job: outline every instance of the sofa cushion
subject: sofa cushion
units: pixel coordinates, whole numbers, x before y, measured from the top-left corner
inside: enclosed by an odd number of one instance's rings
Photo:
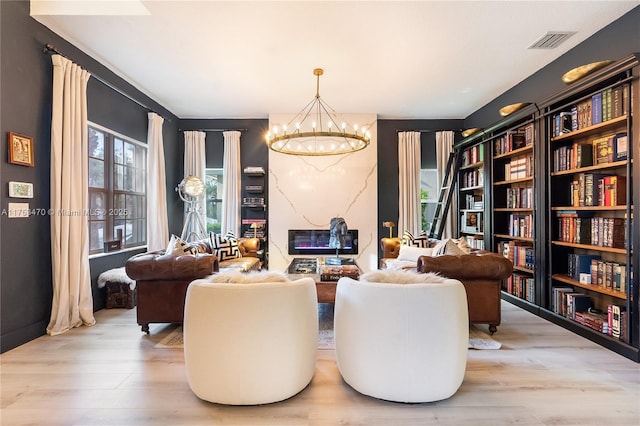
[[[442,240],[436,244],[433,248],[432,256],[453,255],[469,254],[468,247],[463,237],[459,239],[446,239]]]
[[[238,243],[235,236],[232,232],[228,232],[225,236],[211,232],[210,235],[210,244],[213,252],[218,258],[220,262],[236,258],[240,258],[241,254],[238,248]]]
[[[401,245],[400,248],[399,254],[397,259],[400,260],[417,262],[418,256],[431,256],[434,248],[426,247],[426,248],[414,246],[405,245]]]
[[[425,231],[420,231],[419,235],[416,238],[410,231],[404,231],[402,238],[402,245],[414,246],[417,247],[426,248],[430,246],[429,240],[427,235]]]
[[[167,255],[176,256],[188,254],[207,253],[199,244],[195,243],[189,243],[184,241],[179,237],[175,235],[172,235],[166,250],[165,253]]]

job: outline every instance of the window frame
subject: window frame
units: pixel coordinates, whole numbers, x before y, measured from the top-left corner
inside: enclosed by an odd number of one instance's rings
[[[121,220],[125,232],[120,250],[109,251],[108,253],[115,253],[146,246],[147,242],[146,228],[147,220],[147,184],[146,179],[148,151],[148,145],[142,142],[91,121],[88,121],[87,132],[93,129],[104,134],[103,174],[104,178],[104,187],[94,187],[90,185],[90,174],[87,181],[88,189],[88,205],[90,213],[88,217],[89,247],[89,255],[96,255],[106,253],[103,242],[116,240],[115,228]],[[144,154],[144,160],[136,162],[135,155],[131,166],[126,166],[126,159],[123,159],[122,166],[127,167],[134,173],[134,190],[115,189],[116,174],[115,140],[123,140],[123,156],[125,151],[125,144],[129,144],[141,149]],[[92,248],[91,232],[93,223],[104,222],[101,248]],[[126,244],[127,224],[137,220],[137,225],[131,225],[132,232],[137,230],[138,238],[130,243]],[[104,204],[100,209],[92,205],[93,194],[102,194]],[[142,179],[143,191],[138,193],[135,181],[136,172]],[[133,203],[138,204],[136,209],[130,209],[128,205],[129,196],[135,197]],[[116,205],[116,196],[124,197],[124,208]],[[96,159],[88,149],[87,160]],[[136,218],[129,217],[132,212],[128,210],[136,211]],[[123,180],[125,175],[123,171]]]

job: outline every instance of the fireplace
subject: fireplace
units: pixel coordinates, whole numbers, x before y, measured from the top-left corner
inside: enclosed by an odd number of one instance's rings
[[[288,254],[293,255],[336,255],[336,248],[329,248],[330,230],[309,230],[288,230]],[[348,230],[345,239],[345,247],[338,250],[338,254],[358,254],[358,230]]]

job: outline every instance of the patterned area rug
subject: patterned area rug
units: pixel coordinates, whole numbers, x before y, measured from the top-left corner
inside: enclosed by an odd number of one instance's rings
[[[319,326],[318,349],[323,350],[330,350],[334,349],[333,329],[333,304],[320,303],[319,306]],[[471,326],[469,330],[469,343],[468,348],[472,349],[489,350],[496,350],[501,348],[501,343],[494,340],[491,336],[474,326]],[[183,349],[183,339],[182,326],[177,327],[155,345],[155,348]]]

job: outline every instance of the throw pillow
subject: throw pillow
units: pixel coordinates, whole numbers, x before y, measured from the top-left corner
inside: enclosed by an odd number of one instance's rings
[[[451,255],[455,255],[468,254],[458,246],[457,240],[450,239],[446,239],[437,243],[433,248],[432,256]]]
[[[232,232],[228,232],[225,236],[211,232],[210,235],[210,244],[213,252],[221,262],[227,260],[241,257],[241,254],[238,248],[237,240]]]
[[[427,235],[425,231],[420,231],[419,236],[415,237],[408,231],[404,231],[402,239],[401,245],[405,245],[418,247],[425,248],[429,247],[429,240]]]
[[[399,251],[398,260],[403,260],[417,262],[418,256],[432,256],[433,248],[427,248],[417,247],[406,245],[401,245]]]
[[[360,276],[360,281],[380,283],[405,284],[420,283],[441,283],[446,281],[449,279],[439,275],[436,273],[417,273],[412,271],[402,270],[375,270],[366,273]]]
[[[166,255],[176,256],[188,254],[195,254],[199,252],[197,247],[190,244],[184,241],[179,237],[172,235],[169,243],[165,252]]]
[[[246,284],[253,283],[284,282],[289,282],[291,281],[284,273],[275,271],[260,271],[242,272],[235,270],[211,275],[208,279],[209,282],[220,283]]]

